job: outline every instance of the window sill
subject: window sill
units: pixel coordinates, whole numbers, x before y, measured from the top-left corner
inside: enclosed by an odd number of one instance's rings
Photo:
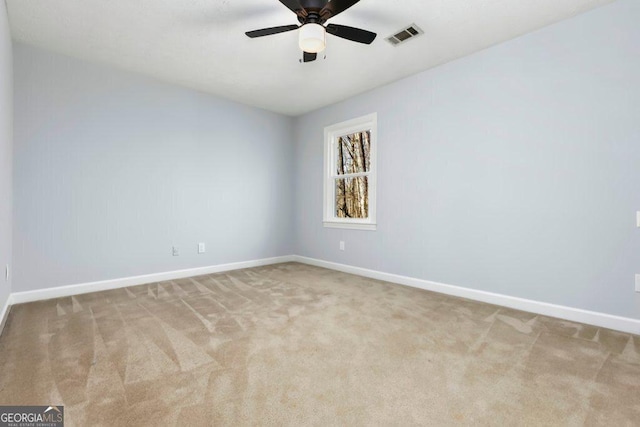
[[[359,223],[341,222],[323,221],[324,227],[331,228],[351,229],[360,230],[376,231],[378,225],[374,223]]]

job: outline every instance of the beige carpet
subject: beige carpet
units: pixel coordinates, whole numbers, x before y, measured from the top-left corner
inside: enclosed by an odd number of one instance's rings
[[[67,426],[112,425],[462,425],[598,425],[615,426],[640,425],[640,337],[459,299],[300,264],[288,263],[14,306],[0,341],[0,404],[64,404]]]

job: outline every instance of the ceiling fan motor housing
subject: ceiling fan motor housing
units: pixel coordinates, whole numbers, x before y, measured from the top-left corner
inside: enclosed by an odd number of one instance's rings
[[[305,16],[298,15],[298,20],[302,25],[312,23],[319,24],[323,24],[326,20],[322,18],[320,14],[315,12],[310,12]]]

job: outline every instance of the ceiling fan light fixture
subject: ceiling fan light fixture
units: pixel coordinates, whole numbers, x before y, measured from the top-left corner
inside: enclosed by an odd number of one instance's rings
[[[321,25],[313,23],[307,23],[299,28],[299,46],[302,51],[310,53],[318,53],[324,50],[326,45],[326,33],[325,28]]]

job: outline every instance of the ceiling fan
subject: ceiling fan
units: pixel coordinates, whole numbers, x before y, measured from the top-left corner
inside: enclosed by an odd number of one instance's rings
[[[297,15],[297,18],[301,25],[288,25],[249,31],[245,33],[248,37],[253,38],[281,33],[299,29],[299,45],[303,53],[303,62],[315,61],[318,53],[324,50],[326,43],[326,33],[349,40],[365,44],[371,44],[376,37],[376,33],[361,29],[342,25],[330,24],[324,26],[325,22],[359,2],[361,0],[278,0],[285,6]]]

